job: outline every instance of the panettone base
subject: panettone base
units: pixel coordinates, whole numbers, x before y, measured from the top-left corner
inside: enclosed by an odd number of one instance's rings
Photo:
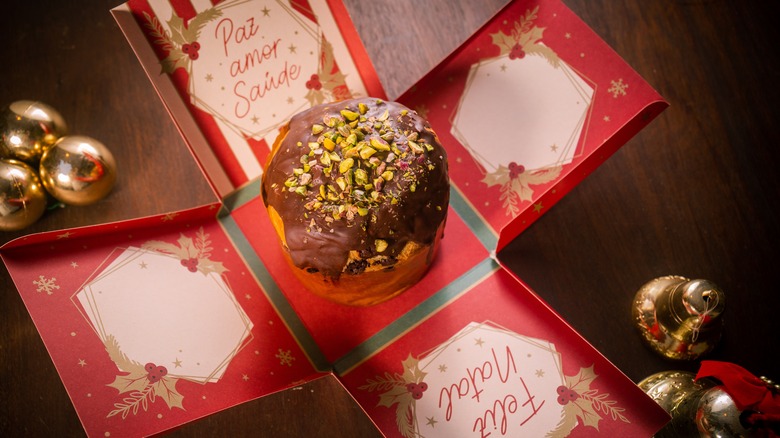
[[[343,273],[336,279],[324,275],[318,272],[311,273],[294,265],[290,257],[287,249],[283,222],[273,207],[268,207],[268,214],[282,244],[284,255],[294,274],[309,291],[331,301],[352,306],[372,306],[388,300],[400,294],[415,284],[424,276],[434,259],[443,235],[444,223],[438,228],[434,241],[431,245],[408,244],[406,249],[400,254],[396,263],[386,268],[375,270],[367,270],[358,274]]]

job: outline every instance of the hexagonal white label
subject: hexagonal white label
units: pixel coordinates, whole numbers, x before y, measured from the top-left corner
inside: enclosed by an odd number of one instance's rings
[[[512,59],[507,55],[481,61],[471,66],[465,90],[453,118],[452,133],[470,152],[477,162],[489,173],[495,172],[500,166],[513,162],[531,171],[569,163],[575,155],[577,145],[582,133],[594,92],[593,88],[561,59],[554,65],[546,57],[529,55],[522,58]]]
[[[291,116],[309,105],[306,96],[310,89],[306,83],[319,72],[322,36],[318,26],[295,9],[283,2],[270,1],[261,4],[257,2],[237,2],[219,9],[222,16],[206,21],[199,34],[197,59],[203,59],[209,62],[191,62],[189,92],[195,105],[246,137],[262,138]]]
[[[416,424],[421,436],[432,437],[475,436],[523,436],[533,432],[554,430],[563,418],[563,406],[557,402],[557,388],[564,383],[560,355],[548,341],[523,336],[487,323],[471,323],[444,343],[420,359],[417,365],[424,376],[424,386],[416,397],[414,391]]]
[[[131,247],[114,251],[115,258],[77,293],[76,297],[89,321],[103,342],[117,346],[126,360],[116,364],[121,368],[121,363],[152,364],[169,364],[167,372],[170,377],[181,378],[203,383],[218,381],[233,358],[251,335],[252,323],[238,303],[223,277],[217,273],[190,268],[185,260],[164,253]]]

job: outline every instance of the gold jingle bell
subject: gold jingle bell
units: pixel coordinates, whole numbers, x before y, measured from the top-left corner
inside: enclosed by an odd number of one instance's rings
[[[693,280],[679,276],[666,276],[654,279],[642,286],[636,294],[632,309],[633,319],[643,338],[652,349],[666,358],[678,360],[693,360],[711,351],[720,339],[722,332],[723,320],[721,316],[725,308],[725,295],[715,284],[707,280],[697,279]]]
[[[675,413],[677,409],[683,402],[694,394],[702,389],[702,385],[695,381],[695,374],[687,371],[670,370],[656,373],[644,379],[638,383],[638,386],[660,406],[667,412],[671,414]]]
[[[647,377],[638,383],[639,387],[673,417],[670,422],[655,434],[653,438],[706,437],[737,437],[770,436],[759,431],[755,426],[743,422],[742,417],[743,411],[740,411],[731,395],[713,380],[708,378],[697,379],[694,373],[683,371],[663,371]]]
[[[54,145],[44,152],[40,164],[40,176],[46,190],[56,199],[66,204],[80,206],[91,204],[105,197],[112,189],[116,180],[116,164],[113,155],[101,142],[86,136],[65,136],[58,140]]]
[[[36,166],[44,151],[53,145],[58,139],[66,134],[67,130],[66,124],[60,113],[50,106],[43,103],[27,100],[20,100],[12,103],[0,111],[0,157],[17,159]]]
[[[23,162],[11,159],[0,159],[0,231],[16,231],[25,228],[40,218],[45,211],[47,202],[46,194],[34,169]]]

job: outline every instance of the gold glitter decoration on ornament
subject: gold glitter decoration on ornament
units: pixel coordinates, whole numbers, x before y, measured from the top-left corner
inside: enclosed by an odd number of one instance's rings
[[[47,201],[46,194],[34,169],[23,162],[11,159],[0,159],[0,231],[14,231],[23,229],[39,219],[45,211]]]
[[[720,339],[722,333],[723,321],[722,314],[725,309],[725,295],[718,287],[708,280],[698,279],[691,280],[680,276],[667,276],[654,279],[642,286],[635,296],[632,309],[633,319],[644,340],[654,351],[669,359],[682,360],[694,360],[711,351]]]
[[[99,141],[86,136],[64,136],[43,154],[40,164],[40,176],[46,190],[56,199],[66,204],[80,206],[92,204],[106,196],[112,189],[116,180],[116,165],[114,157],[108,149]]]
[[[50,106],[40,102],[21,100],[12,103],[0,111],[0,158],[11,158],[23,161],[36,167],[43,153],[59,139],[67,133],[67,126],[59,112]]]

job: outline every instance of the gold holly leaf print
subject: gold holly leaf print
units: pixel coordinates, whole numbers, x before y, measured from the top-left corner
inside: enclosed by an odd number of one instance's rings
[[[593,364],[589,368],[581,368],[578,374],[574,376],[565,376],[565,386],[579,394],[582,394],[590,389],[590,384],[598,377],[593,370]]]
[[[489,187],[496,185],[502,185],[506,184],[509,180],[509,172],[508,168],[500,164],[496,171],[488,173],[487,172],[481,182],[485,183]]]
[[[404,369],[403,377],[406,382],[419,382],[423,381],[427,373],[423,372],[419,367],[419,361],[410,354],[407,359],[402,362],[402,365]]]
[[[172,378],[162,377],[154,386],[155,396],[164,400],[170,409],[176,407],[183,409],[183,396],[176,390],[175,385],[177,380]]]

